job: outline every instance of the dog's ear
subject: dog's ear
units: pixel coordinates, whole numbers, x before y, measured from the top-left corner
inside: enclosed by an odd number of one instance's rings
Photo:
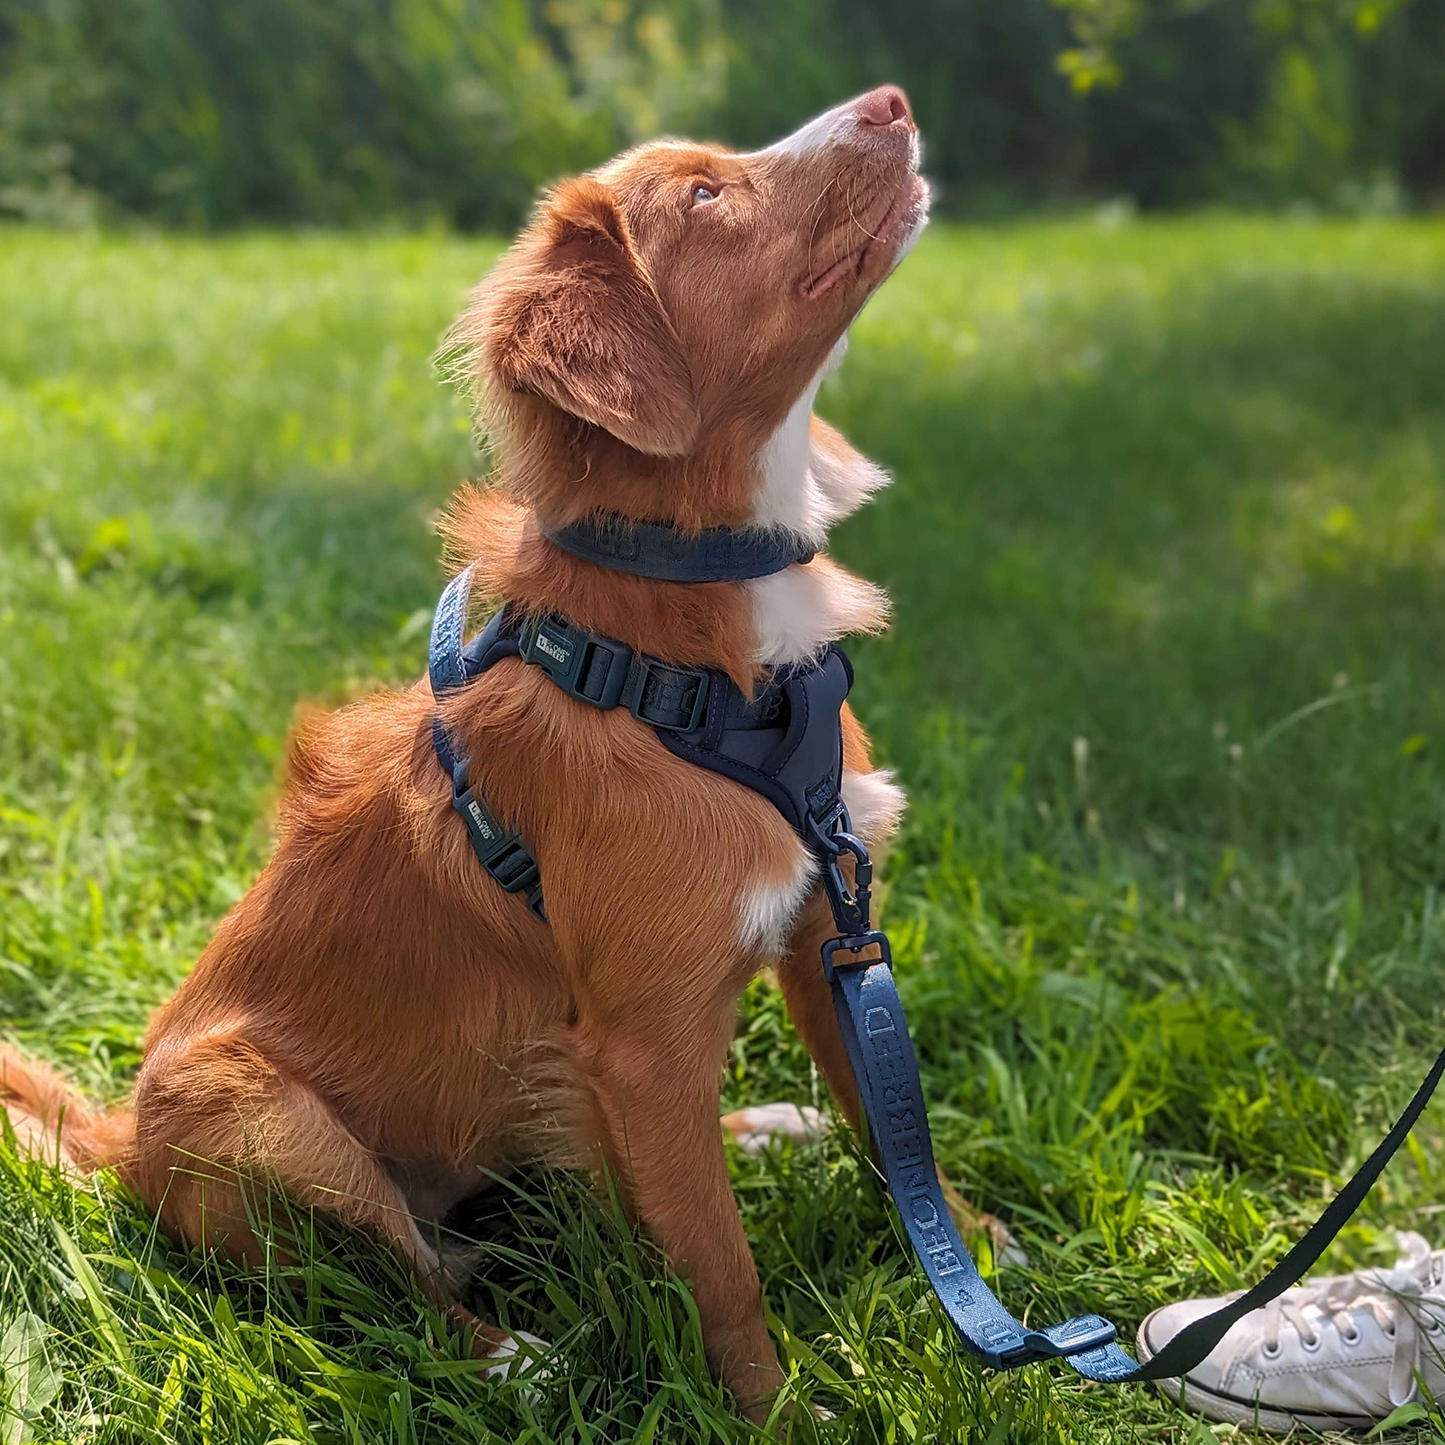
[[[694,446],[701,423],[683,347],[634,248],[623,217],[604,185],[588,177],[565,183],[546,199],[538,216],[492,300],[487,350],[491,371],[503,386],[540,395],[561,409],[609,431],[636,450],[660,456],[684,455]]]

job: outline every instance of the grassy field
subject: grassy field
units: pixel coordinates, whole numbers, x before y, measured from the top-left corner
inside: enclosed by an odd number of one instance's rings
[[[851,357],[819,405],[898,480],[836,539],[842,559],[891,588],[895,630],[856,648],[858,709],[914,800],[885,899],[943,1164],[968,1193],[1016,1222],[1035,1268],[999,1279],[1008,1302],[1038,1318],[1097,1307],[1131,1329],[1157,1303],[1241,1285],[1278,1256],[1409,1096],[1445,1029],[1445,224],[1194,221],[1114,225],[1099,222],[934,232],[856,327]],[[430,370],[431,348],[495,247],[445,238],[105,239],[0,231],[0,1027],[108,1097],[126,1090],[146,1020],[266,859],[276,767],[294,705],[418,675],[440,574],[431,519],[456,481],[476,469],[463,410]],[[79,1192],[0,1143],[0,1357],[29,1422],[0,1424],[0,1441],[697,1442],[748,1437],[706,1372],[689,1298],[607,1201],[566,1177],[528,1175],[478,1209],[480,1310],[560,1343],[563,1362],[537,1395],[478,1381],[457,1340],[367,1243],[322,1231],[299,1274],[240,1272],[175,1252],[108,1180]],[[796,1392],[836,1412],[818,1438],[837,1441],[1182,1442],[1217,1438],[1148,1391],[1102,1391],[1044,1371],[989,1377],[948,1341],[851,1142],[731,1162]],[[1445,1241],[1445,1157],[1438,1104],[1336,1253],[1335,1263],[1390,1258],[1396,1225]],[[761,982],[746,997],[724,1093],[729,1104],[815,1097],[821,1089],[774,993]],[[1419,1437],[1445,1440],[1438,1409]]]

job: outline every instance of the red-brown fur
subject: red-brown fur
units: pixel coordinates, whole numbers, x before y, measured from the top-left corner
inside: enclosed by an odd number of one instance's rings
[[[739,891],[749,879],[784,884],[797,868],[797,839],[762,797],[674,757],[625,711],[602,713],[567,698],[538,671],[510,659],[446,700],[440,712],[490,806],[522,831],[543,869],[549,924],[480,872],[432,750],[433,697],[425,681],[302,720],[291,743],[276,853],[152,1025],[132,1107],[97,1116],[54,1074],[8,1050],[0,1054],[0,1091],[30,1138],[53,1137],[65,1112],[64,1148],[80,1169],[112,1162],[176,1237],[251,1260],[261,1255],[240,1198],[244,1182],[262,1178],[391,1242],[439,1301],[451,1300],[430,1245],[419,1228],[517,1159],[561,1152],[609,1164],[638,1214],[692,1282],[713,1367],[755,1414],[782,1381],[730,1185],[718,1125],[719,1082],[739,993],[762,964],[773,963],[795,1022],[850,1120],[858,1105],[818,959],[831,920],[815,888],[779,958],[737,944]],[[855,140],[783,157],[668,145],[645,148],[553,191],[451,335],[454,364],[478,385],[497,465],[491,489],[461,492],[445,526],[452,560],[475,564],[482,589],[529,610],[551,610],[672,660],[724,668],[746,687],[757,675],[750,596],[739,584],[679,585],[632,578],[577,562],[543,540],[538,527],[602,509],[693,527],[745,524],[759,487],[758,454],[892,260],[888,235],[826,294],[804,295],[804,284],[869,236],[896,194],[921,207],[912,165],[913,126],[896,91],[867,96]],[[851,713],[844,715],[847,769],[868,773],[868,741]],[[818,423],[817,442],[839,466],[855,456],[840,436]],[[688,197],[700,179],[724,188],[713,210],[695,212]],[[481,1326],[483,1353],[501,1336]]]

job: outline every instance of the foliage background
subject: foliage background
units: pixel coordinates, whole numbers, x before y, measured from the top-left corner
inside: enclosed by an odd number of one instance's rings
[[[513,225],[538,185],[663,129],[714,135],[742,145],[770,139],[836,99],[887,78],[908,86],[929,141],[928,165],[949,207],[974,215],[1119,195],[1149,207],[1220,203],[1374,210],[1436,205],[1445,194],[1445,4],[1432,0],[722,0],[0,0],[0,213],[60,224],[134,217],[169,225],[445,223],[470,229]]]
[[[1108,200],[1083,216],[964,227],[942,221],[860,321],[848,366],[823,389],[821,410],[899,481],[836,538],[840,557],[891,590],[895,631],[858,644],[858,710],[913,799],[885,903],[943,1165],[962,1188],[1013,1222],[1035,1263],[995,1281],[1029,1319],[1101,1308],[1126,1327],[1166,1300],[1231,1290],[1261,1275],[1377,1141],[1445,1035],[1445,689],[1439,627],[1445,600],[1445,221],[1379,214],[1445,202],[1445,0],[0,0],[0,218],[0,261],[0,1028],[104,1097],[130,1087],[146,1022],[269,855],[276,768],[298,696],[335,702],[418,670],[439,577],[433,519],[454,480],[478,467],[465,413],[428,364],[439,335],[540,183],[665,129],[760,143],[880,79],[909,86],[945,208],[971,218]],[[750,1439],[707,1371],[690,1296],[607,1200],[560,1176],[524,1177],[458,1227],[481,1242],[476,1307],[559,1346],[548,1384],[491,1383],[385,1254],[307,1218],[274,1221],[303,1240],[299,1263],[246,1272],[175,1250],[111,1180],[77,1189],[0,1138],[0,1441],[421,1445],[701,1445]],[[1200,1445],[1216,1437],[1153,1391],[1106,1394],[1040,1370],[1000,1379],[973,1369],[942,1325],[850,1134],[729,1163],[798,1409],[779,1433],[811,1442],[814,1400],[834,1412],[829,1442],[975,1440],[992,1445]],[[1445,1154],[1437,1105],[1330,1258],[1331,1269],[1388,1261],[1398,1225],[1441,1239]],[[824,1098],[774,988],[749,989],[723,1086],[726,1105]],[[1242,205],[1290,211],[1285,217],[1130,217],[1145,208]],[[1431,1401],[1396,1440],[1445,1445],[1445,1401]],[[275,227],[359,226],[382,234],[277,234]]]

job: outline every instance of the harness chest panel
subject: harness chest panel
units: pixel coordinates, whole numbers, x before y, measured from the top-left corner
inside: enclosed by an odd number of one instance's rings
[[[465,572],[450,585],[440,607],[429,660],[432,685],[437,697],[474,680],[505,657],[518,657],[540,668],[568,695],[601,709],[627,706],[680,759],[720,774],[764,796],[808,845],[841,814],[842,746],[841,709],[853,682],[852,666],[840,648],[831,645],[814,664],[776,669],[751,699],[721,670],[679,667],[642,654],[625,644],[552,618],[522,621],[506,606],[467,645],[461,645],[470,582]],[[468,803],[457,809],[469,820],[483,804],[466,782],[466,759],[459,759],[440,720],[433,720],[434,744],[438,759]],[[492,829],[480,840],[490,850]]]
[[[658,727],[657,736],[674,756],[734,780],[766,797],[805,841],[810,839],[809,819],[821,824],[835,813],[841,800],[842,754],[841,708],[854,678],[846,654],[834,645],[815,665],[776,672],[762,693],[762,705],[777,722],[760,728],[729,726],[729,695],[742,696],[732,680],[721,673],[712,676],[710,704],[700,725],[684,732]]]

